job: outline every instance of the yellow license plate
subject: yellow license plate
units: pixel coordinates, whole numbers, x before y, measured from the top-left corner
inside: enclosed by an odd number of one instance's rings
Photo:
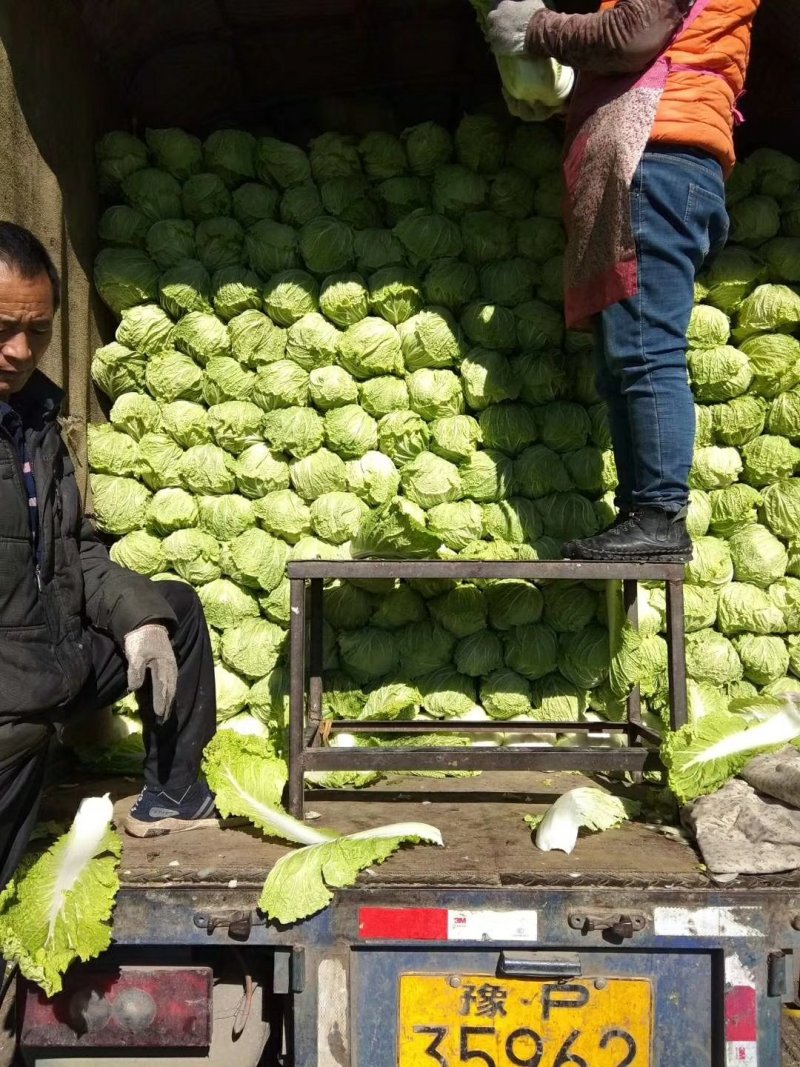
[[[486,975],[452,974],[422,975],[406,974],[399,977],[398,1067],[456,1067],[465,1063],[477,1067],[651,1067],[652,991],[650,981],[642,979],[591,978],[558,982],[528,979],[504,979]]]

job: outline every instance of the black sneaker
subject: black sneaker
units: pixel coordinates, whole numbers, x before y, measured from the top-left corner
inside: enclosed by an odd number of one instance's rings
[[[624,519],[617,522],[604,532],[589,538],[568,542],[563,549],[565,557],[570,559],[599,560],[622,562],[647,562],[676,563],[689,562],[692,558],[692,544],[686,528],[686,508],[674,514],[658,506],[636,508]]]
[[[166,792],[144,787],[124,821],[124,828],[128,834],[141,838],[161,836],[166,834],[219,826],[222,818],[216,809],[214,796],[204,782],[196,782],[180,796],[174,797]]]

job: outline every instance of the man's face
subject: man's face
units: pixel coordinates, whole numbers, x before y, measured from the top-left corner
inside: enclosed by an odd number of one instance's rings
[[[8,401],[11,395],[20,391],[27,383],[51,341],[54,313],[53,288],[48,276],[45,272],[32,278],[24,278],[12,268],[0,263],[0,401]]]

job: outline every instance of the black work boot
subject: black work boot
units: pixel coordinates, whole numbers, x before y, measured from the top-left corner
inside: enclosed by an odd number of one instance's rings
[[[657,506],[643,506],[631,511],[627,517],[600,534],[589,538],[569,542],[563,547],[564,557],[571,559],[598,560],[626,562],[644,562],[677,563],[690,561],[692,557],[692,544],[686,528],[686,508],[676,513]]]
[[[617,505],[617,513],[610,525],[603,532],[603,536],[623,523],[627,522],[631,515],[633,510],[631,506],[626,504]],[[563,543],[562,548],[562,555],[564,559],[582,558],[576,554],[579,550],[579,546],[584,544],[593,539],[586,538],[581,540],[571,540]]]

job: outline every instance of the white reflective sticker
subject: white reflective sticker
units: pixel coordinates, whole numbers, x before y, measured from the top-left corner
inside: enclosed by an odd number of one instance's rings
[[[460,911],[448,910],[448,940],[475,941],[536,941],[538,928],[537,911],[494,911],[490,910],[470,911]]]
[[[654,929],[657,936],[690,937],[765,937],[765,932],[757,926],[761,915],[760,908],[723,908],[713,907],[699,908],[657,907],[654,911]]]
[[[737,1041],[726,1043],[726,1067],[758,1067],[758,1055],[757,1042],[750,1042]]]
[[[318,988],[317,1067],[346,1067],[350,1064],[348,1016],[348,986],[346,969],[342,960],[336,957],[321,960],[318,970]]]
[[[726,955],[725,960],[725,979],[727,987],[746,986],[756,988],[756,979],[753,971],[743,963],[739,956],[734,953]]]

